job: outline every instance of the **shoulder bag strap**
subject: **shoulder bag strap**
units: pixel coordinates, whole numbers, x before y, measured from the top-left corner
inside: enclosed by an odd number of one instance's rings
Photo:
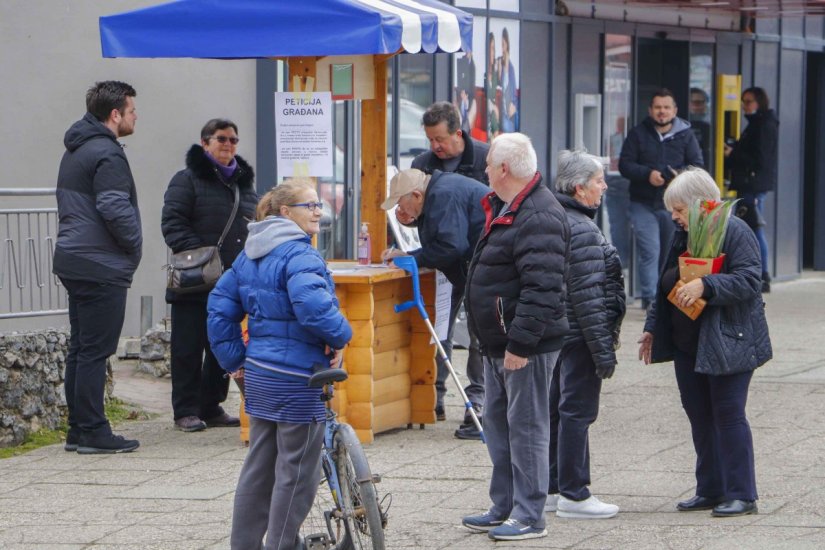
[[[239,206],[239,188],[237,184],[235,184],[234,189],[234,199],[233,210],[217,244],[217,248],[220,249],[233,223],[237,213]]]

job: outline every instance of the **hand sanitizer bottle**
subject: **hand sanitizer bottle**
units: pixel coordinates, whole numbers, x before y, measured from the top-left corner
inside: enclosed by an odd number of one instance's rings
[[[368,222],[362,223],[357,242],[357,256],[358,264],[363,265],[369,265],[371,257],[371,238],[368,229]]]

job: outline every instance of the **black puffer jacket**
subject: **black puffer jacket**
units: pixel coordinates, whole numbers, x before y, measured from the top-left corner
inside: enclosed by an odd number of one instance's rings
[[[243,249],[248,232],[247,224],[254,219],[258,197],[253,185],[254,175],[252,167],[239,156],[235,157],[239,168],[227,182],[200,145],[192,145],[186,156],[186,168],[173,176],[165,193],[161,224],[162,232],[167,245],[175,253],[199,247],[216,245],[231,214],[234,202],[234,186],[238,185],[240,201],[238,211],[221,249],[221,261],[227,269]],[[167,291],[167,302],[199,300],[206,301],[209,292],[190,294],[175,294]]]
[[[479,141],[471,139],[467,133],[461,133],[465,145],[459,165],[454,172],[474,179],[484,184],[489,185],[486,169],[486,158],[489,151],[489,145]],[[427,151],[415,157],[412,162],[411,168],[416,168],[428,174],[433,174],[435,170],[445,171],[444,162],[431,151]]]
[[[616,363],[615,351],[618,341],[620,326],[625,314],[626,302],[621,264],[616,249],[608,243],[596,224],[592,220],[598,210],[585,206],[570,196],[556,193],[556,197],[565,210],[570,230],[570,256],[566,276],[567,298],[567,317],[571,328],[565,339],[565,344],[585,341],[597,369],[613,367]]]
[[[726,162],[731,167],[731,189],[740,192],[761,193],[775,190],[777,181],[778,129],[779,122],[772,109],[758,111],[750,115],[745,115],[748,120],[748,125],[735,145]]]
[[[721,273],[702,277],[708,304],[696,322],[700,323],[695,372],[708,375],[729,375],[754,370],[772,358],[772,350],[761,291],[761,259],[758,242],[752,230],[739,218],[731,217],[722,251],[726,254]],[[665,362],[673,359],[674,351],[671,318],[668,308],[672,307],[666,296],[671,289],[661,288],[661,276],[655,303],[648,314],[644,330],[653,334],[652,362]],[[679,229],[675,235],[663,271],[678,265],[678,256],[686,250],[687,234]]]
[[[66,149],[59,168],[56,194],[58,209],[58,234],[53,261],[53,272],[61,278],[129,287],[142,255],[142,229],[135,185],[126,156],[114,133],[88,112],[82,119],[72,125],[63,137]]]
[[[564,275],[569,254],[569,229],[564,211],[537,172],[535,177],[511,202],[505,212],[501,213],[504,203],[492,192],[483,201],[486,214],[485,228],[475,250],[469,269],[465,304],[469,324],[478,338],[482,352],[493,357],[502,358],[507,350],[516,356],[525,357],[561,349],[564,338],[569,328],[566,316]]]

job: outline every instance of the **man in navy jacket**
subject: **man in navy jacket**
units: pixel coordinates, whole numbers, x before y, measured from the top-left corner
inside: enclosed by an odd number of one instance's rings
[[[676,116],[677,108],[673,93],[664,87],[653,95],[649,108],[649,116],[640,124],[630,131],[622,147],[619,165],[620,174],[630,181],[630,213],[632,226],[638,249],[638,266],[640,278],[642,305],[646,310],[655,295],[660,261],[664,255],[675,230],[675,226],[663,203],[664,191],[677,172],[689,166],[705,167],[701,149],[689,122]]]
[[[490,191],[486,186],[471,178],[455,173],[435,171],[430,176],[417,169],[408,169],[401,172],[391,180],[389,198],[381,205],[386,211],[398,205],[396,213],[399,219],[415,219],[422,248],[408,252],[416,259],[418,266],[439,269],[453,285],[447,338],[441,344],[451,357],[453,330],[464,295],[468,264],[484,224],[485,216],[481,200]],[[466,370],[469,383],[464,390],[478,414],[484,402],[484,388],[483,367],[478,349],[472,349],[474,334],[470,332],[471,346]],[[443,400],[446,393],[446,379],[449,374],[441,358],[438,363],[436,413],[439,420],[443,420]],[[455,434],[458,439],[480,439],[480,434],[468,413]],[[385,259],[391,259],[405,252],[389,249],[382,254]]]
[[[97,83],[87,91],[87,113],[66,132],[64,139],[66,149],[59,168],[56,193],[59,223],[52,270],[60,279],[68,293],[71,334],[65,374],[65,385],[69,427],[65,449],[83,454],[132,452],[140,443],[113,434],[104,412],[104,388],[107,374],[106,359],[116,351],[125,314],[127,290],[141,258],[142,232],[135,185],[126,156],[118,139],[133,133],[137,116],[134,103],[135,89],[123,82],[107,81]]]

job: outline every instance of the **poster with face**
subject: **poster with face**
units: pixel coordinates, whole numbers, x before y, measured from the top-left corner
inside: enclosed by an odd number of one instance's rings
[[[488,115],[488,133],[490,139],[501,133],[519,131],[519,98],[520,94],[519,83],[519,46],[520,32],[519,21],[499,18],[490,18],[487,42],[487,70],[485,76],[485,89],[487,97]]]
[[[453,55],[454,65],[453,103],[459,111],[461,118],[461,130],[472,137],[481,141],[486,141],[486,115],[484,91],[484,81],[485,51],[483,47],[486,28],[486,18],[475,16],[473,24],[473,42],[471,51]]]

